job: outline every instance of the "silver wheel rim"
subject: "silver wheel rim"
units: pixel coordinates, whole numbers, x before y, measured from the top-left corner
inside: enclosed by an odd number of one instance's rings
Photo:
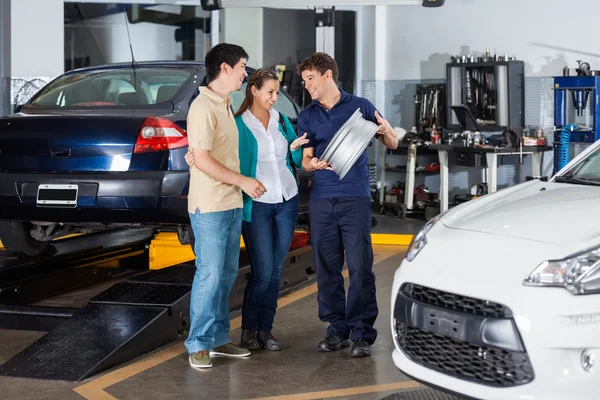
[[[359,107],[352,115],[337,131],[321,157],[321,160],[327,162],[339,176],[340,181],[345,176],[355,163],[371,141],[379,128],[379,125],[364,119]]]

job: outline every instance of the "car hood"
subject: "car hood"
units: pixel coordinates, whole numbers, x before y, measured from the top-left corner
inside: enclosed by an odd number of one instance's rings
[[[588,241],[600,237],[600,212],[595,212],[600,210],[600,187],[560,183],[534,181],[515,186],[461,205],[440,221],[449,228],[465,230],[548,243],[564,244]]]

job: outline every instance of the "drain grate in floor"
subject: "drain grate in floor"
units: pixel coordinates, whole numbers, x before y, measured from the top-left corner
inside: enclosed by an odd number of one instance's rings
[[[461,398],[454,396],[432,389],[419,389],[421,390],[410,391],[397,393],[386,397],[381,400],[461,400]]]

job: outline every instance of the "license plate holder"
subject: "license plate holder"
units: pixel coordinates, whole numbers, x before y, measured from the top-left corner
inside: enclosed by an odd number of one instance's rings
[[[40,184],[38,187],[36,202],[37,206],[42,207],[47,206],[68,207],[77,207],[78,189],[79,189],[77,184]]]
[[[423,314],[425,326],[428,331],[444,336],[456,339],[464,339],[468,323],[464,317],[458,314],[429,307],[423,307]]]

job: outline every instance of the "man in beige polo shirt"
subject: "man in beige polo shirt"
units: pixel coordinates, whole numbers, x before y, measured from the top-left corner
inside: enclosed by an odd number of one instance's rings
[[[229,296],[239,268],[239,250],[242,220],[242,190],[253,198],[260,197],[266,190],[258,180],[240,175],[238,151],[238,132],[231,108],[230,94],[240,89],[246,74],[247,53],[240,46],[223,43],[215,46],[207,53],[205,61],[208,86],[200,88],[200,93],[191,105],[188,116],[187,127],[189,143],[195,162],[191,169],[188,205],[191,223],[195,235],[196,271],[193,282],[190,304],[190,329],[185,345],[188,351],[190,365],[195,368],[208,368],[212,366],[211,355],[234,357],[245,357],[250,355],[249,350],[236,347],[229,341]]]

